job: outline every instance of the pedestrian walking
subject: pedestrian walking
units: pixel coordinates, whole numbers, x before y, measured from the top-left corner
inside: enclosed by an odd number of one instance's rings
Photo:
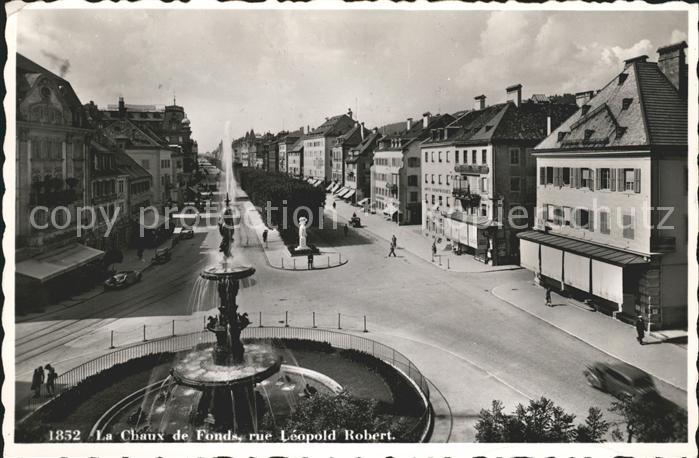
[[[332,205],[333,207],[333,209],[336,209],[336,203],[334,200]]]
[[[546,288],[545,297],[545,302],[547,307],[552,307],[551,294],[551,290],[550,288]]]
[[[431,246],[432,254],[432,258],[434,262],[434,257],[435,257],[437,252],[436,241],[433,241],[432,248]]]
[[[344,234],[346,238],[348,235],[348,230],[349,232],[348,226],[349,225],[345,224],[343,230],[344,230]]]
[[[268,230],[266,229],[265,229],[262,234],[263,242],[265,245],[266,248],[267,246],[268,234]]]
[[[643,340],[645,335],[645,322],[642,315],[639,314],[636,320],[635,325],[637,333],[637,340],[640,345],[644,344]]]
[[[40,397],[41,391],[41,386],[44,382],[44,373],[43,369],[40,365],[38,368],[34,370],[32,378],[31,390],[34,391],[34,398]]]
[[[395,235],[396,234],[393,234],[391,240],[392,244],[396,247],[397,247],[397,239]]]
[[[310,254],[307,256],[308,268],[309,270],[313,269],[313,256],[314,255]]]
[[[391,243],[390,246],[390,250],[388,256],[388,257],[393,256],[393,257],[397,257],[395,251],[396,246],[395,243]]]
[[[44,367],[47,371],[46,380],[46,390],[49,395],[55,395],[55,382],[58,376],[57,372],[55,370],[51,365],[52,364],[48,364]]]

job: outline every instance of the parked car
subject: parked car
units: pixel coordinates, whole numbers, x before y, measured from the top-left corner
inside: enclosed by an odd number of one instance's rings
[[[352,227],[359,228],[361,227],[361,220],[358,216],[354,215],[349,221],[349,222]]]
[[[158,264],[162,264],[170,260],[171,258],[171,250],[168,248],[158,248],[160,249],[156,249],[155,254],[153,260],[154,263]]]
[[[194,230],[191,228],[178,228],[180,227],[174,229],[174,234],[177,238],[181,240],[188,239],[192,239],[194,236]]]
[[[598,362],[592,365],[588,365],[585,371],[583,372],[589,385],[600,390],[611,394],[620,399],[631,399],[658,394],[653,381],[649,374],[633,366],[624,363],[610,364]]]
[[[121,271],[116,273],[112,275],[108,278],[103,283],[105,290],[118,289],[126,287],[136,283],[140,282],[142,278],[142,273],[139,271],[132,270],[128,271]]]

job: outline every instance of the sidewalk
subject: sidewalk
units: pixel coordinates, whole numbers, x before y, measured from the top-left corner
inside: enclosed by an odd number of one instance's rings
[[[100,295],[104,293],[104,289],[101,283],[97,283],[90,289],[54,304],[48,305],[44,307],[42,312],[36,313],[28,313],[22,316],[16,316],[15,322],[20,323],[28,321],[35,320],[39,317],[74,306]],[[123,250],[123,262],[113,264],[112,268],[118,271],[134,270],[143,271],[151,267],[156,248],[152,248],[144,249],[142,260],[137,257],[137,251],[134,247]],[[170,247],[172,242],[168,241],[161,245],[161,247]]]
[[[248,200],[240,203],[246,216],[244,220],[247,228],[252,229],[255,233],[262,247],[269,266],[273,268],[282,270],[305,271],[309,270],[307,266],[307,256],[300,256],[292,257],[289,252],[277,229],[268,228],[264,223],[261,216],[252,202]],[[339,267],[346,264],[348,262],[347,258],[338,252],[324,247],[319,254],[313,256],[313,270],[318,270]],[[243,196],[247,197],[247,193],[239,188],[236,192],[238,196]],[[266,244],[262,241],[264,229],[268,231],[267,240]]]
[[[339,217],[347,220],[351,218],[354,212],[361,218],[362,228],[386,241],[386,253],[392,236],[395,235],[397,239],[397,251],[406,250],[428,262],[432,262],[437,267],[455,272],[470,273],[483,273],[507,270],[518,270],[522,268],[514,265],[491,266],[475,260],[472,255],[462,255],[458,256],[438,245],[437,255],[433,259],[431,251],[432,239],[422,234],[420,225],[399,225],[394,222],[387,221],[380,212],[375,214],[364,213],[362,209],[351,205],[339,199],[334,199],[333,195],[328,195],[326,202],[326,216],[332,218],[335,211]],[[334,201],[336,204],[336,208],[331,207]]]
[[[682,390],[687,391],[687,351],[680,346],[664,342],[652,336],[646,336],[646,345],[641,346],[636,341],[636,335],[634,327],[605,315],[591,311],[582,303],[552,293],[552,302],[555,307],[546,307],[544,303],[544,289],[536,285],[531,281],[523,281],[503,284],[492,289],[493,295],[581,340],[611,356],[641,369],[659,379]]]

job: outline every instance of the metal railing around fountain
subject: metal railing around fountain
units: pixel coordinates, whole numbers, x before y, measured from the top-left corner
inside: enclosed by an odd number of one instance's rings
[[[413,381],[428,401],[430,392],[428,381],[411,361],[404,355],[396,350],[381,343],[361,336],[326,329],[290,327],[250,327],[243,329],[242,337],[258,339],[299,339],[326,342],[338,349],[352,349],[367,353],[397,368]],[[206,331],[200,331],[154,340],[116,350],[82,364],[59,375],[55,383],[56,396],[74,387],[87,378],[100,372],[133,359],[154,354],[184,351],[205,343],[212,343],[216,340],[214,334]],[[27,408],[31,413],[51,400],[52,397],[29,398]]]
[[[306,327],[316,329],[329,329],[368,332],[367,316],[327,312],[299,311],[281,311],[271,312],[253,312],[249,314],[250,327]],[[183,319],[169,319],[156,324],[145,324],[126,329],[109,330],[109,349],[113,349],[142,342],[166,338],[199,331],[206,327],[206,315],[200,315],[191,318]]]

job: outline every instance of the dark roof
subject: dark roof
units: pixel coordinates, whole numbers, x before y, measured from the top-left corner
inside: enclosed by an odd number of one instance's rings
[[[361,124],[355,124],[352,128],[343,134],[336,138],[336,144],[351,147],[359,145],[362,141],[361,128],[362,130]],[[367,129],[363,128],[365,137],[371,132]]]
[[[598,147],[687,146],[687,102],[662,72],[655,62],[646,62],[643,57],[629,60],[624,69],[582,107],[535,148],[539,150],[593,149]]]
[[[379,133],[386,136],[391,135],[397,134],[401,132],[406,130],[407,125],[407,121],[401,121],[403,122],[398,122],[385,125],[378,128]],[[413,122],[422,122],[422,118],[413,118]]]
[[[310,137],[326,136],[330,137],[342,135],[344,133],[352,127],[355,121],[346,114],[341,114],[343,115],[334,116],[328,119],[320,126],[309,133]]]
[[[401,131],[391,135],[387,135],[380,139],[380,144],[384,144],[379,150],[389,150],[404,149],[410,144],[415,141],[421,141],[430,135],[431,129],[443,127],[454,121],[453,115],[448,114],[438,114],[431,117],[427,127],[424,127],[424,118],[414,121],[410,129]],[[401,140],[401,147],[391,147],[389,141],[395,137]]]
[[[372,133],[366,136],[363,142],[358,145],[350,150],[349,156],[346,162],[351,163],[355,163],[361,157],[373,151],[376,145],[377,141],[381,138],[381,133]]]
[[[620,266],[635,264],[647,264],[649,261],[641,255],[588,242],[538,231],[525,231],[517,234],[517,237],[529,241],[556,248],[576,254]]]
[[[51,79],[57,86],[62,95],[72,110],[75,110],[81,114],[81,127],[85,118],[82,104],[73,88],[69,82],[61,77],[43,67],[19,53],[16,53],[16,95],[18,104],[23,99],[26,94],[31,88],[32,84],[29,75],[34,74],[41,74]]]
[[[149,172],[142,167],[133,159],[125,153],[121,151],[117,151],[115,154],[115,162],[117,167],[122,173],[127,174],[132,178],[137,179],[148,178],[152,178]]]

